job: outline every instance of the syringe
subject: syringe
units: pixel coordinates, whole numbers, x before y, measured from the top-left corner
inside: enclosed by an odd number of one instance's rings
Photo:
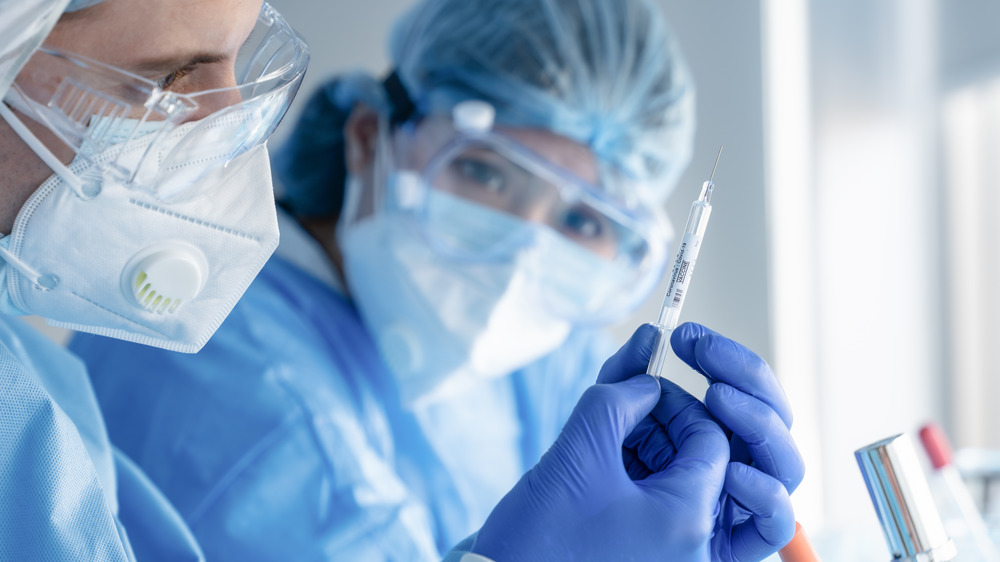
[[[704,182],[698,199],[693,201],[674,264],[670,280],[656,325],[659,330],[656,343],[648,365],[647,373],[654,376],[660,376],[670,347],[669,340],[673,329],[677,326],[680,314],[701,246],[711,212],[711,198],[714,187],[713,179],[723,148],[721,146],[709,180]]]

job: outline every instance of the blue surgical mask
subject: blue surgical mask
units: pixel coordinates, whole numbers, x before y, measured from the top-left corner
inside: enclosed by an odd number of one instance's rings
[[[556,349],[567,337],[572,324],[547,313],[539,304],[521,253],[513,252],[505,259],[477,262],[456,260],[442,254],[429,244],[417,219],[403,212],[384,211],[351,223],[337,232],[345,262],[345,271],[351,295],[398,383],[403,401],[410,404],[451,395],[478,379],[506,375]],[[530,227],[523,221],[436,191],[433,207],[481,230],[491,229],[499,236]]]

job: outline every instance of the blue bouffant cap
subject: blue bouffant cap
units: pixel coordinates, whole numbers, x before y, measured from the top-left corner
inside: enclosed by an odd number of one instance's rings
[[[693,84],[677,45],[658,9],[645,0],[426,0],[417,4],[394,28],[390,48],[397,73],[419,109],[426,113],[449,111],[456,103],[473,98],[490,102],[497,110],[497,121],[506,125],[546,129],[589,146],[599,159],[612,164],[654,191],[657,198],[664,199],[691,158],[694,126]]]
[[[396,117],[400,98],[407,98],[417,115],[449,113],[456,104],[468,100],[482,100],[494,105],[500,125],[546,129],[590,147],[605,168],[610,168],[642,193],[629,194],[652,205],[664,201],[690,160],[694,130],[694,86],[676,42],[658,9],[646,0],[422,0],[396,23],[389,42],[394,71],[384,85],[364,76],[342,77],[327,84],[310,100],[288,142],[274,155],[275,174],[284,191],[283,201],[295,212],[313,214],[339,211],[343,190],[343,124],[356,101],[383,101],[381,109]]]

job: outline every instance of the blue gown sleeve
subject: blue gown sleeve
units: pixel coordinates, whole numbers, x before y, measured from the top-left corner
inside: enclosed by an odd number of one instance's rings
[[[171,560],[201,560],[201,553],[193,542],[172,540],[187,531],[170,506],[146,501],[157,492],[138,473],[118,481],[109,441],[82,363],[66,351],[15,318],[0,317],[0,560],[27,560],[136,561],[129,538],[144,535],[138,527],[129,534],[117,515],[135,510],[143,514],[156,538],[175,555]]]
[[[120,502],[119,519],[126,528],[135,557],[139,562],[196,562],[204,559],[196,539],[170,503],[135,463],[116,448],[114,455]]]
[[[5,348],[0,353],[0,482],[0,560],[92,560],[131,561],[128,544],[104,495],[104,490],[90,457],[72,422],[31,374]]]
[[[614,344],[603,330],[579,328],[573,331],[565,343],[553,353],[514,374],[512,381],[517,392],[522,425],[525,429],[523,458],[524,462],[522,473],[532,467],[555,440],[585,390],[596,382],[599,371],[603,363],[615,350]]]
[[[205,348],[196,355],[185,355],[88,335],[78,335],[71,344],[90,366],[99,402],[105,414],[112,441],[133,459],[177,508],[199,542],[208,560],[439,560],[427,511],[396,474],[391,445],[382,443],[387,430],[375,397],[335,373],[342,369],[362,369],[374,358],[359,351],[366,348],[348,335],[330,332],[356,328],[317,300],[322,297],[282,277],[281,291],[258,285],[249,292]],[[309,308],[324,316],[321,324],[287,304],[291,294],[308,302]]]

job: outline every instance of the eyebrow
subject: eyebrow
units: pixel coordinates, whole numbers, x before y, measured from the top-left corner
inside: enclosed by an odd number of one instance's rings
[[[130,65],[133,72],[140,73],[148,73],[169,72],[188,67],[205,64],[215,64],[225,61],[229,55],[218,53],[198,53],[193,55],[184,55],[176,57],[146,60]]]

